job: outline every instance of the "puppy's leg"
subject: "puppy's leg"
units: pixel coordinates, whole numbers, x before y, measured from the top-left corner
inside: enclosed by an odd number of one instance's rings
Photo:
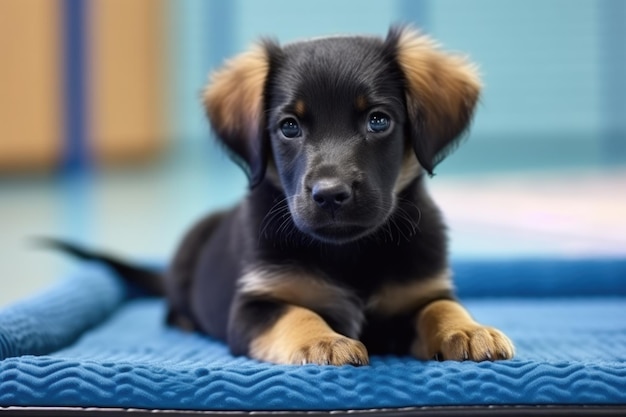
[[[165,285],[169,308],[167,316],[167,323],[188,330],[197,330],[196,323],[192,319],[193,315],[190,311],[190,290],[195,270],[203,248],[225,216],[227,212],[216,212],[205,217],[191,228],[185,236],[176,252],[165,278]]]
[[[512,358],[514,354],[514,348],[512,342],[501,332],[494,328],[483,326],[473,320],[465,308],[457,302],[449,300],[437,300],[429,304],[420,311],[417,317],[417,338],[413,344],[412,351],[415,356],[421,359],[428,360],[436,357],[442,360],[472,360],[476,361],[506,359]]]
[[[321,364],[342,365],[346,364],[363,365],[368,363],[368,356],[365,346],[360,342],[334,332],[322,318],[314,312],[305,308],[294,306],[287,306],[284,312],[271,327],[251,341],[250,348],[250,355],[257,359],[276,363],[291,364],[304,364],[308,363]]]
[[[260,301],[242,306],[235,319],[239,324],[233,323],[232,330],[236,327],[237,331],[230,333],[231,348],[235,345],[235,351],[244,352],[256,359],[281,364],[320,364],[343,365],[347,364],[362,365],[369,363],[368,355],[365,346],[360,342],[342,335],[334,331],[320,315],[306,308],[277,302]],[[237,349],[236,345],[244,341],[247,346]],[[266,314],[258,314],[261,305]],[[242,326],[242,321],[247,323]]]

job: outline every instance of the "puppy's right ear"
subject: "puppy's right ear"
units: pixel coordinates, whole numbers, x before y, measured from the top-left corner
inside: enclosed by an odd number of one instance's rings
[[[224,66],[213,73],[203,94],[203,101],[208,118],[221,143],[225,145],[231,156],[245,171],[252,187],[256,186],[264,178],[267,161],[267,140],[265,132],[264,101],[265,89],[270,69],[270,50],[280,48],[270,42],[265,42],[246,52],[241,54],[226,62]]]

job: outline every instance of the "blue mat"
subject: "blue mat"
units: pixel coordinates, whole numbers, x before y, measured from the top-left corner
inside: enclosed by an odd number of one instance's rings
[[[455,266],[459,294],[476,319],[505,330],[517,346],[517,357],[511,361],[490,363],[424,362],[407,357],[373,357],[369,367],[277,366],[230,355],[224,344],[205,337],[164,326],[165,305],[162,300],[133,297],[122,283],[104,267],[88,264],[50,290],[0,311],[0,406],[61,406],[212,410],[338,410],[457,405],[607,405],[626,404],[626,260],[527,260],[519,261],[458,261]]]

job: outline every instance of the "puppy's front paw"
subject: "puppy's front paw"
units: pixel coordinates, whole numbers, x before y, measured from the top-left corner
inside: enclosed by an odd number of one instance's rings
[[[309,341],[298,348],[290,358],[290,362],[294,364],[307,364],[309,363],[323,365],[353,365],[357,366],[366,365],[369,363],[368,353],[365,347],[361,342],[339,335],[332,335]]]
[[[272,327],[251,342],[249,353],[255,359],[281,364],[292,364],[296,365],[305,364],[334,365],[365,365],[369,363],[368,353],[364,345],[360,342],[337,333],[317,314],[302,307],[290,306],[276,322]]]
[[[423,309],[417,319],[417,338],[414,343],[412,351],[418,358],[426,360],[435,358],[441,360],[470,360],[477,361],[507,359],[513,358],[514,348],[510,339],[497,329],[481,325],[472,319],[469,314],[458,302],[450,300],[439,300],[433,302]]]
[[[419,356],[425,359],[452,360],[462,361],[467,360],[479,361],[511,359],[514,354],[514,347],[509,338],[497,329],[476,324],[466,324],[462,326],[446,328],[437,333],[429,340],[424,340],[417,342],[423,346],[416,347],[422,352]]]

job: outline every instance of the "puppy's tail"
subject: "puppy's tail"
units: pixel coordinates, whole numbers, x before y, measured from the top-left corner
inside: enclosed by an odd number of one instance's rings
[[[149,295],[158,296],[163,296],[165,292],[162,275],[158,272],[149,268],[131,264],[105,253],[94,252],[75,244],[54,238],[42,237],[35,240],[37,245],[58,250],[82,260],[100,262],[109,266],[123,279],[129,283],[137,286]]]

